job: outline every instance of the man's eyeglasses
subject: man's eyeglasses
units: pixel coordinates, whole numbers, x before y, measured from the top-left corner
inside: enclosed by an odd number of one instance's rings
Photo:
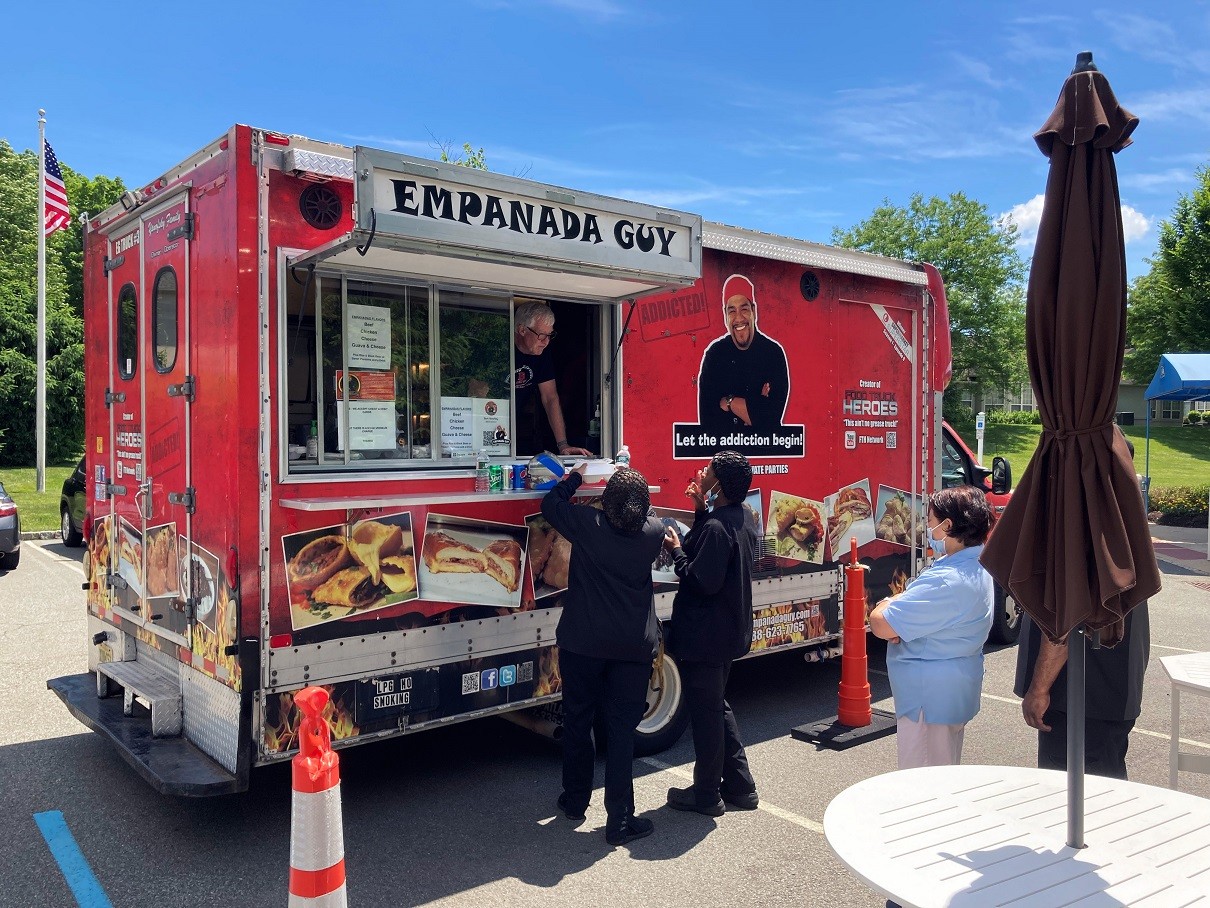
[[[550,333],[545,334],[537,331],[527,326],[522,326],[524,330],[538,338],[548,341],[555,339],[557,332],[552,330]]]

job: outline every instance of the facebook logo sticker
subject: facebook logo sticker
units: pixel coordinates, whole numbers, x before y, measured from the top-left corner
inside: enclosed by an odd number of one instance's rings
[[[499,678],[499,674],[497,669],[492,668],[481,672],[481,690],[489,690],[494,689],[498,686]]]
[[[501,687],[511,686],[516,683],[516,665],[508,665],[500,668],[499,683]]]

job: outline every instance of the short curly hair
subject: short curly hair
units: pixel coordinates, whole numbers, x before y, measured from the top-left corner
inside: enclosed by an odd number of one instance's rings
[[[625,532],[636,532],[642,528],[650,509],[650,496],[646,479],[640,472],[627,468],[620,468],[610,477],[602,496],[603,510],[608,521],[615,529]]]
[[[749,492],[753,473],[751,466],[745,455],[733,450],[724,450],[715,454],[711,462],[714,474],[718,480],[721,492],[730,503],[741,503]]]
[[[942,521],[949,519],[952,527],[949,535],[955,538],[965,546],[982,545],[990,533],[993,517],[992,512],[983,491],[974,486],[960,486],[941,490],[931,495],[928,501],[928,509]]]

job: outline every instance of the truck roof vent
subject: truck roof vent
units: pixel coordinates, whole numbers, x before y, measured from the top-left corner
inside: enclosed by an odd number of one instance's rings
[[[808,301],[814,301],[819,295],[821,287],[818,276],[812,271],[805,271],[800,278],[800,291],[804,299]]]
[[[326,184],[311,184],[301,193],[299,201],[300,212],[307,224],[316,229],[326,230],[335,227],[341,222],[343,215],[343,204],[338,194]]]

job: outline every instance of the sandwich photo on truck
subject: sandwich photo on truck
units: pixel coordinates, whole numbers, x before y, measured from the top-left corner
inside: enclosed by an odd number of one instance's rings
[[[667,526],[689,531],[685,483],[719,449],[743,450],[756,473],[746,507],[761,547],[755,575],[753,657],[792,647],[813,653],[839,646],[842,569],[852,537],[867,571],[868,606],[903,587],[923,566],[923,502],[949,475],[949,450],[970,452],[940,420],[940,399],[950,375],[948,320],[940,275],[926,266],[706,222],[691,214],[368,148],[352,148],[238,126],[85,224],[86,511],[64,517],[85,543],[88,670],[47,682],[77,718],[110,740],[147,781],[162,792],[200,797],[247,789],[254,768],[288,759],[298,750],[298,690],[320,684],[332,695],[326,716],[338,748],[497,713],[556,735],[560,679],[555,635],[572,547],[539,514],[542,491],[501,477],[552,478],[533,458],[556,440],[606,459],[625,444]],[[656,659],[637,749],[646,754],[671,746],[687,725],[676,661]],[[667,621],[678,579],[661,563],[652,564],[658,617]],[[518,311],[550,313],[534,366]],[[580,501],[598,504],[608,469],[580,489]],[[522,393],[536,370],[556,398]],[[985,484],[988,471],[966,462],[967,481]]]

